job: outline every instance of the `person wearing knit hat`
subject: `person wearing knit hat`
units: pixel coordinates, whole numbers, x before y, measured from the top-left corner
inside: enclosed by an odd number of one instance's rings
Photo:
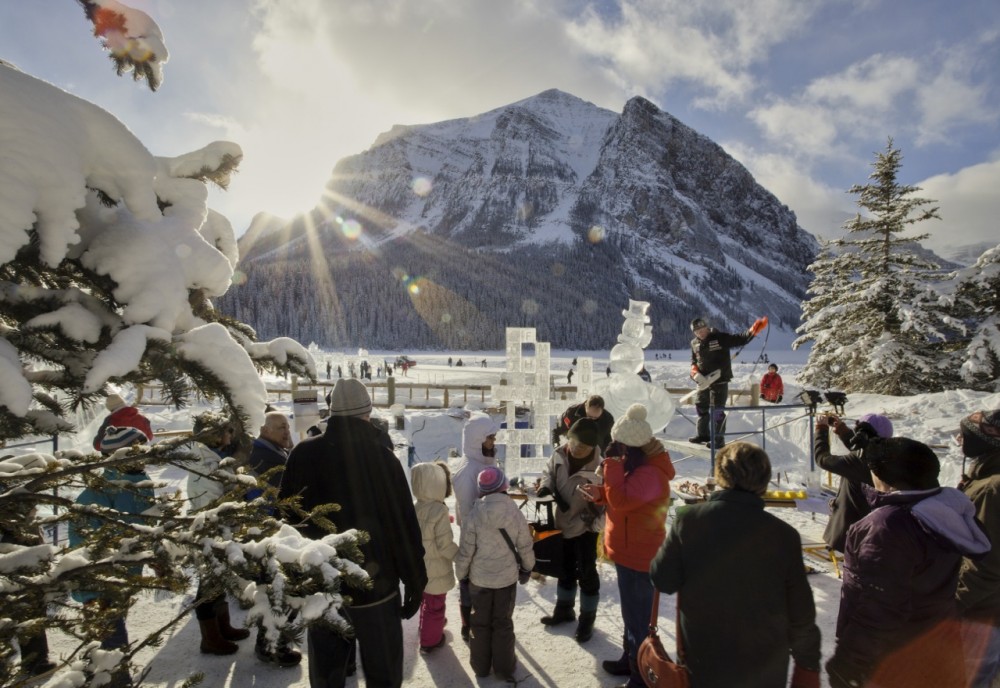
[[[93,440],[93,446],[96,451],[101,451],[101,441],[108,427],[112,426],[117,428],[132,427],[141,431],[150,442],[154,436],[150,421],[134,406],[129,406],[119,394],[112,393],[106,398],[105,405],[110,413],[104,419]]]
[[[567,432],[568,441],[555,449],[538,484],[537,497],[543,498],[551,495],[558,507],[555,512],[555,528],[562,532],[561,555],[557,569],[539,572],[557,577],[556,604],[552,613],[541,618],[543,625],[552,626],[576,620],[575,608],[577,588],[581,594],[579,621],[573,637],[582,644],[591,638],[600,596],[600,578],[597,568],[597,549],[598,535],[603,526],[603,509],[585,500],[579,489],[585,484],[602,482],[598,472],[602,458],[600,446],[601,434],[598,421],[584,416],[574,422]]]
[[[526,517],[506,492],[508,483],[503,471],[495,466],[486,466],[477,474],[477,483],[482,497],[475,501],[462,526],[459,549],[455,559],[455,578],[468,580],[471,605],[469,646],[471,667],[477,677],[489,676],[491,672],[502,680],[513,682],[516,665],[514,624],[512,619],[518,581],[527,581],[526,574],[534,568],[535,562],[531,532]]]
[[[89,482],[75,500],[76,504],[85,507],[98,507],[116,512],[112,520],[121,524],[153,525],[138,516],[154,507],[155,499],[149,475],[145,471],[140,458],[133,463],[124,464],[116,460],[114,465],[105,467],[100,481]],[[100,450],[107,458],[119,449],[150,442],[148,436],[136,427],[125,426],[119,427],[111,426],[106,428],[101,439]],[[101,648],[106,651],[128,648],[129,637],[126,625],[127,604],[119,614],[109,617],[105,625],[106,633],[101,639]],[[69,521],[69,543],[72,548],[87,547],[89,535],[109,522],[106,516]],[[101,591],[76,589],[70,593],[78,603],[90,605],[102,605],[103,596]],[[127,670],[115,669],[109,685],[118,686],[132,685]],[[126,565],[128,576],[141,576],[143,565]]]
[[[1000,673],[1000,588],[996,581],[1000,580],[1000,409],[990,411],[977,411],[961,420],[958,437],[964,456],[970,459],[959,487],[972,502],[978,518],[994,545],[992,551],[980,558],[964,558],[960,572],[956,596],[963,627],[963,637],[966,646],[967,674],[975,679],[969,685],[975,688],[985,688],[994,684]]]
[[[482,497],[489,494],[506,492],[509,488],[509,484],[503,471],[499,468],[495,466],[490,466],[485,468],[478,474],[477,479],[479,493]]]
[[[350,655],[356,641],[367,685],[401,686],[404,680],[404,646],[403,621],[418,613],[428,580],[422,534],[405,470],[394,452],[382,444],[375,426],[370,421],[371,399],[365,386],[357,379],[340,378],[330,394],[330,413],[323,435],[305,438],[293,447],[287,459],[278,494],[279,500],[298,498],[301,508],[308,512],[334,504],[340,507],[323,515],[340,534],[356,528],[366,531],[370,537],[358,545],[369,580],[365,586],[358,581],[344,581],[341,591],[348,598],[343,608],[353,627],[354,638],[346,639],[339,630],[315,625],[307,629],[309,654],[308,671],[311,686],[342,685],[351,662]],[[330,534],[320,523],[306,522],[296,526],[304,536],[318,541]]]
[[[670,482],[676,473],[668,454],[659,440],[655,439],[647,419],[647,408],[641,404],[633,404],[612,428],[613,442],[608,446],[601,468],[603,484],[583,484],[579,490],[584,499],[606,508],[603,545],[606,555],[615,563],[624,629],[623,652],[619,658],[602,662],[604,670],[613,675],[630,676],[629,685],[641,686],[645,683],[636,666],[638,647],[647,634],[653,591],[649,576],[650,563],[666,536],[666,516],[670,501]]]
[[[851,527],[846,546],[834,651],[826,665],[832,687],[871,686],[906,688],[913,686],[967,686],[964,656],[966,648],[955,620],[956,594],[963,557],[978,559],[990,551],[990,540],[975,517],[977,509],[958,489],[938,485],[939,461],[934,451],[924,443],[903,437],[873,440],[863,451],[872,473],[875,490],[867,491],[873,511]]]
[[[652,429],[646,420],[647,412],[646,407],[640,404],[633,404],[626,412],[625,416],[617,420],[612,428],[611,434],[612,440],[630,447],[642,447],[652,440]]]
[[[330,416],[355,417],[364,418],[370,416],[372,409],[371,398],[367,389],[360,381],[354,378],[341,378],[337,382],[329,396]]]
[[[830,513],[824,533],[824,540],[831,549],[842,552],[845,548],[848,528],[872,511],[863,486],[873,486],[870,468],[863,456],[864,446],[871,440],[877,438],[886,439],[893,436],[893,426],[891,420],[883,414],[868,413],[861,416],[856,422],[853,430],[841,419],[834,414],[817,415],[814,438],[814,454],[817,466],[841,477],[836,496],[830,501]],[[841,455],[832,455],[830,433],[832,428],[843,445],[850,449],[849,453]]]
[[[111,426],[106,429],[103,437],[101,441],[100,452],[107,454],[111,453],[119,449],[137,444],[148,444],[149,438],[140,430],[133,427],[117,427]]]

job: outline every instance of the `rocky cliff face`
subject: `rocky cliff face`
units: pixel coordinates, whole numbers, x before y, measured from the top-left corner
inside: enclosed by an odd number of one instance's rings
[[[369,150],[338,162],[321,205],[293,224],[247,234],[240,247],[246,283],[233,289],[219,305],[257,327],[262,336],[287,335],[328,346],[366,346],[376,348],[502,348],[505,326],[536,326],[541,339],[561,348],[604,349],[614,345],[628,297],[652,301],[655,349],[686,346],[690,318],[706,314],[721,328],[742,328],[765,312],[777,327],[795,328],[808,282],[806,267],[816,254],[817,242],[796,224],[795,216],[720,147],[641,97],[627,102],[620,116],[555,89],[475,117],[413,127],[398,126],[381,136]]]

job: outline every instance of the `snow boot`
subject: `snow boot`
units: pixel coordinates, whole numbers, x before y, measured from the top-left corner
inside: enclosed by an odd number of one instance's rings
[[[223,655],[228,655],[236,653],[239,649],[238,645],[225,639],[221,633],[218,619],[213,617],[209,619],[198,619],[201,635],[200,651],[204,654]]]
[[[710,438],[705,436],[698,435],[688,438],[688,442],[694,444],[707,444],[710,442]]]
[[[541,622],[547,626],[553,626],[576,620],[573,602],[557,601],[555,608],[552,614],[541,618]]]
[[[215,613],[220,633],[225,640],[232,641],[244,640],[250,636],[250,630],[243,628],[235,628],[231,626],[230,619],[230,612],[228,602],[224,602],[215,608]]]
[[[470,639],[470,631],[471,605],[467,606],[460,606],[461,624],[461,628],[460,633],[463,640],[468,643]]]
[[[579,643],[587,642],[593,636],[593,629],[596,618],[596,610],[600,599],[598,594],[592,594],[582,593],[581,598],[580,612],[579,621],[574,636]]]

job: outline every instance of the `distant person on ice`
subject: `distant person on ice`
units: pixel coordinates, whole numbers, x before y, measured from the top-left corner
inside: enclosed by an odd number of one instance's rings
[[[766,401],[773,403],[781,403],[784,391],[782,378],[778,373],[778,366],[772,363],[768,367],[768,371],[762,378],[760,384],[760,397]]]
[[[728,386],[733,377],[730,348],[744,346],[767,326],[767,316],[756,319],[751,328],[740,334],[733,334],[710,328],[706,319],[697,318],[692,321],[691,329],[695,337],[691,342],[691,376],[700,385],[696,399],[697,420],[697,434],[688,440],[693,443],[706,444],[711,443],[710,419],[714,423],[716,450],[725,445],[725,406],[728,395]],[[713,406],[715,418],[709,419]]]

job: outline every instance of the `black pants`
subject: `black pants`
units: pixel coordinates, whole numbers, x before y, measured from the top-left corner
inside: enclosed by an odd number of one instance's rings
[[[714,405],[715,417],[715,440],[717,445],[724,445],[725,425],[725,406],[728,396],[728,382],[717,382],[706,389],[699,391],[696,400],[696,410],[698,415],[697,430],[697,436],[708,439],[711,435],[710,424],[710,408]]]
[[[395,597],[383,603],[366,607],[342,608],[342,613],[353,626],[359,648],[366,685],[373,688],[400,688],[403,678],[403,637],[399,598]],[[354,645],[354,639],[345,638],[334,631],[311,626],[308,631],[308,645],[309,679],[311,688],[342,688],[346,681],[346,671]]]
[[[598,593],[600,589],[600,577],[597,570],[597,549],[598,532],[587,532],[576,537],[563,539],[562,566],[562,573],[558,579],[558,586],[567,589],[575,589],[578,582],[581,593],[585,595]]]
[[[475,675],[481,677],[490,675],[491,669],[504,678],[512,676],[516,664],[515,653],[515,635],[512,617],[516,598],[516,584],[496,589],[478,587],[472,583],[470,590],[472,601],[470,652],[470,662]]]

